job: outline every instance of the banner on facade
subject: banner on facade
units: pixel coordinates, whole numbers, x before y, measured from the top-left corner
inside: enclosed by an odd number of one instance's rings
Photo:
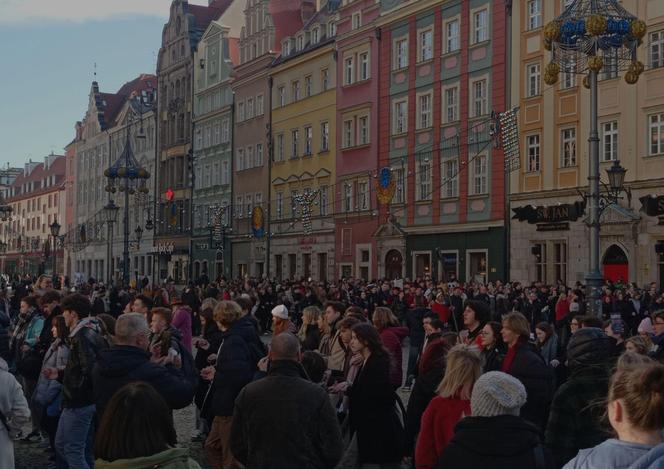
[[[512,218],[521,221],[525,221],[530,224],[549,223],[553,223],[575,221],[582,217],[585,211],[585,202],[580,201],[572,204],[564,204],[549,206],[539,206],[529,205],[522,207],[511,208],[514,213]]]
[[[664,215],[664,196],[655,196],[650,195],[642,197],[639,199],[642,205],[641,210],[644,213],[649,216],[657,216]]]
[[[265,233],[264,226],[264,213],[262,207],[257,206],[252,209],[252,230],[254,237],[259,239],[263,237]]]
[[[379,172],[377,180],[377,196],[379,203],[384,204],[389,204],[392,200],[394,196],[396,188],[396,183],[392,175],[391,169],[387,167],[383,167]]]

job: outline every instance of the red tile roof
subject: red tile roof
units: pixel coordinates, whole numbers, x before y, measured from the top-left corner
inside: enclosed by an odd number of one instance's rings
[[[46,188],[42,187],[33,191],[8,198],[11,201],[18,200],[37,195],[41,193],[58,190],[60,185],[64,182],[66,169],[66,159],[64,155],[56,155],[56,157],[49,167],[46,169],[44,162],[38,163],[34,169],[26,176],[24,172],[20,173],[10,187],[20,187],[24,184],[32,182],[41,181],[45,178],[54,175],[56,176],[56,183]]]
[[[234,65],[238,65],[240,57],[239,50],[239,38],[228,38],[229,51],[229,55],[231,60]]]
[[[119,89],[117,93],[99,93],[99,97],[106,103],[101,110],[103,111],[105,124],[108,127],[114,126],[118,114],[122,108],[126,100],[141,92],[156,88],[157,80],[157,76],[150,74],[141,74],[136,78],[126,83]]]
[[[302,0],[271,0],[268,4],[270,14],[275,30],[275,47],[281,49],[281,42],[283,38],[292,36],[301,29],[303,25],[301,8]]]

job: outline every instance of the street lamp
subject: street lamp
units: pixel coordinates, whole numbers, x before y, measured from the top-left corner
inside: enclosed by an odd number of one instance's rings
[[[117,221],[119,207],[115,204],[113,200],[109,200],[109,201],[103,208],[106,223],[107,223],[108,234],[109,240],[107,248],[107,255],[108,259],[107,261],[108,275],[107,280],[110,285],[112,278],[112,271],[111,264],[113,256],[112,251],[113,230],[113,226]]]
[[[584,86],[590,90],[589,175],[589,188],[588,192],[590,244],[589,271],[586,276],[586,290],[589,313],[597,316],[601,315],[601,291],[603,284],[603,276],[600,270],[600,215],[603,207],[600,191],[598,117],[598,73],[603,69],[612,76],[616,76],[619,70],[626,70],[625,81],[629,84],[635,84],[645,67],[637,58],[637,49],[646,33],[646,24],[623,8],[617,0],[574,0],[561,15],[544,27],[544,47],[551,52],[551,61],[545,69],[544,82],[550,86],[556,83],[560,72],[571,74],[587,74],[583,80]],[[615,164],[609,171],[609,183],[612,191],[623,184],[625,172]]]
[[[143,230],[141,227],[142,226],[137,226],[135,230],[134,230],[136,238],[137,245],[137,249],[140,244],[141,238],[142,238]]]
[[[56,265],[57,259],[57,243],[60,230],[61,226],[55,219],[52,224],[49,226],[51,234],[53,238],[53,253],[52,251],[53,259],[53,277],[57,276]]]
[[[606,170],[608,177],[610,190],[615,194],[618,194],[624,190],[624,185],[625,175],[627,170],[621,166],[619,160],[614,160],[613,164],[610,168]]]

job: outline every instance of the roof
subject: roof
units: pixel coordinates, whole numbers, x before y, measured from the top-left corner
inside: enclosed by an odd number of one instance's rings
[[[20,187],[24,184],[32,182],[41,182],[45,177],[56,176],[56,181],[54,185],[46,187],[41,187],[33,191],[15,196],[9,198],[9,201],[18,200],[28,197],[34,196],[44,192],[49,192],[54,190],[58,190],[64,179],[66,171],[66,159],[64,155],[52,155],[46,158],[55,158],[47,169],[44,162],[38,163],[32,171],[26,176],[25,170],[18,175],[10,187]]]
[[[99,92],[96,101],[97,108],[100,112],[104,122],[100,122],[102,130],[111,127],[115,124],[116,119],[126,100],[144,91],[155,89],[157,82],[157,76],[150,74],[141,74],[136,78],[126,83],[119,89],[117,93],[105,93]],[[98,89],[95,81],[92,88]]]
[[[271,0],[268,4],[269,11],[275,30],[275,43],[279,48],[283,38],[292,36],[303,27],[302,14],[302,0]]]
[[[195,27],[190,32],[190,39],[191,47],[195,48],[200,40],[204,32],[212,21],[219,19],[221,16],[235,0],[214,0],[209,6],[192,4],[186,3],[186,12],[193,16]]]

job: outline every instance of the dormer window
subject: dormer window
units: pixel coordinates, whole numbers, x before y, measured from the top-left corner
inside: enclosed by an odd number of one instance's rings
[[[302,51],[304,48],[304,43],[305,43],[304,39],[304,35],[301,35],[297,37],[297,51]]]
[[[282,44],[282,55],[284,56],[288,56],[290,53],[290,41],[289,39],[285,39]]]
[[[313,29],[311,33],[311,42],[312,44],[316,44],[319,42],[320,38],[320,29],[317,27]]]
[[[336,35],[336,25],[334,22],[330,22],[327,26],[327,37],[332,37]]]

